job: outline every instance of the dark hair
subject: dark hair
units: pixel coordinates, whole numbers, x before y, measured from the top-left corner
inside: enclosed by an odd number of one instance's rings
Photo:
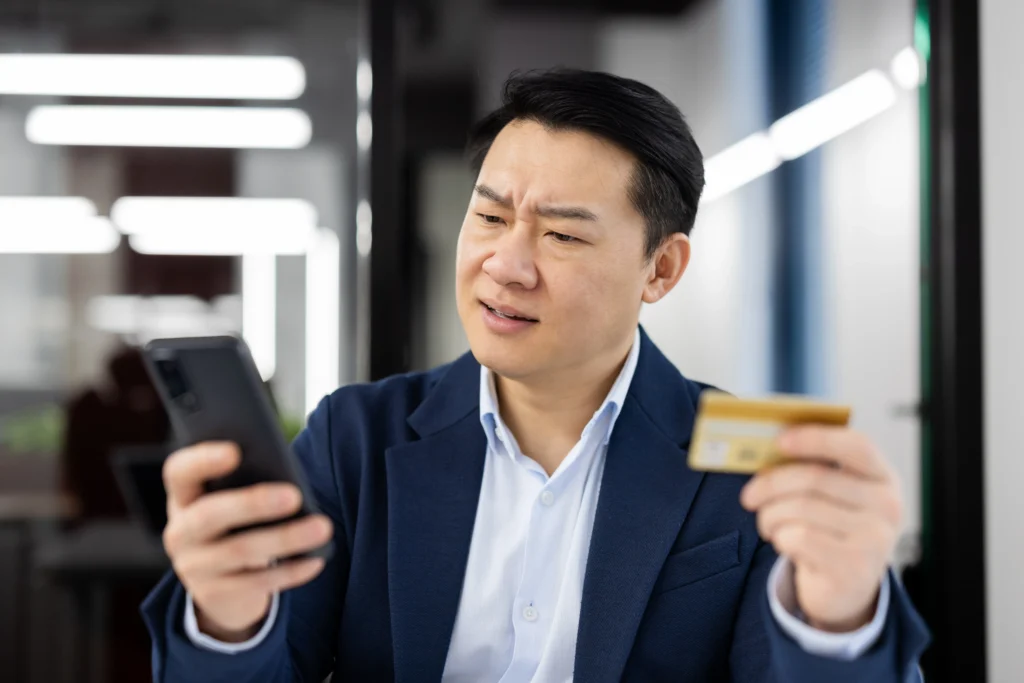
[[[703,157],[680,110],[658,91],[637,81],[599,72],[558,68],[543,71],[513,72],[504,85],[502,106],[479,121],[471,131],[467,151],[474,169],[478,173],[494,140],[504,127],[515,120],[533,120],[553,130],[575,130],[589,133],[617,144],[634,155],[638,160],[627,195],[647,224],[645,252],[649,259],[667,236],[675,232],[690,233],[695,221],[699,199],[704,187]]]

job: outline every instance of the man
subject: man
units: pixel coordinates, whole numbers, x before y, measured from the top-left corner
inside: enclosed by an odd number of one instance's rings
[[[808,427],[786,432],[779,444],[794,462],[753,478],[694,472],[685,463],[700,385],[681,376],[637,326],[641,303],[657,303],[679,282],[690,258],[689,240],[703,183],[702,156],[676,106],[643,84],[600,73],[560,70],[513,76],[505,86],[504,105],[475,128],[470,146],[480,170],[457,246],[457,304],[473,352],[444,368],[341,389],[321,403],[294,445],[326,516],[224,538],[227,529],[281,517],[298,508],[298,492],[280,484],[202,495],[202,482],[234,469],[240,455],[228,444],[205,444],[177,453],[165,465],[170,517],[164,541],[175,568],[143,606],[154,640],[156,681],[320,681],[333,672],[336,681],[738,681],[916,681],[916,661],[927,640],[926,630],[886,567],[902,520],[898,487],[891,469],[867,439],[849,430]],[[334,559],[272,565],[272,561],[320,545],[333,534]]]

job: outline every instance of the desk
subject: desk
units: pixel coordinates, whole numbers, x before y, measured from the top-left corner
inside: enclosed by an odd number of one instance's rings
[[[43,535],[40,530],[77,515],[77,504],[73,498],[58,494],[37,493],[33,494],[0,494],[0,670],[8,681],[20,683],[28,680],[29,623],[31,607],[30,603],[31,549],[36,537]]]
[[[38,549],[34,561],[35,569],[56,584],[68,587],[76,597],[79,637],[85,641],[81,650],[83,680],[93,683],[107,683],[107,655],[109,624],[108,613],[110,594],[115,585],[125,582],[143,582],[153,585],[171,565],[158,540],[133,523],[116,521],[92,523],[56,538]]]

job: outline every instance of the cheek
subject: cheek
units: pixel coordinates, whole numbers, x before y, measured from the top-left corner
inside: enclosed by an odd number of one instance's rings
[[[615,337],[637,323],[640,312],[644,278],[640,264],[618,262],[602,271],[592,291],[601,298],[593,303],[595,314],[602,328]]]
[[[553,295],[559,300],[558,307],[561,311],[563,320],[572,320],[571,325],[579,329],[593,329],[621,319],[624,314],[638,307],[639,296],[636,292],[637,276],[626,277],[623,267],[597,263],[581,263],[572,268],[559,269],[547,279],[550,293],[563,292],[564,296]]]
[[[460,297],[471,294],[471,289],[477,276],[481,272],[483,263],[487,256],[485,249],[468,235],[464,228],[457,241],[456,262],[456,281],[457,291]]]

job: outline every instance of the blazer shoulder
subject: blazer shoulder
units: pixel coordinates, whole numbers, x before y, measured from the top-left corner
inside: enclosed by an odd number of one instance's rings
[[[344,441],[350,445],[359,445],[376,450],[416,438],[407,420],[427,399],[453,364],[448,364],[429,370],[396,375],[371,383],[355,383],[341,387],[325,398],[310,417],[309,428],[328,428],[331,441],[338,446],[338,435],[345,435]]]
[[[318,409],[328,412],[333,426],[364,427],[375,425],[397,428],[401,425],[403,431],[407,419],[424,401],[449,366],[445,365],[428,371],[413,372],[392,376],[375,382],[350,384],[339,388],[325,398]]]

